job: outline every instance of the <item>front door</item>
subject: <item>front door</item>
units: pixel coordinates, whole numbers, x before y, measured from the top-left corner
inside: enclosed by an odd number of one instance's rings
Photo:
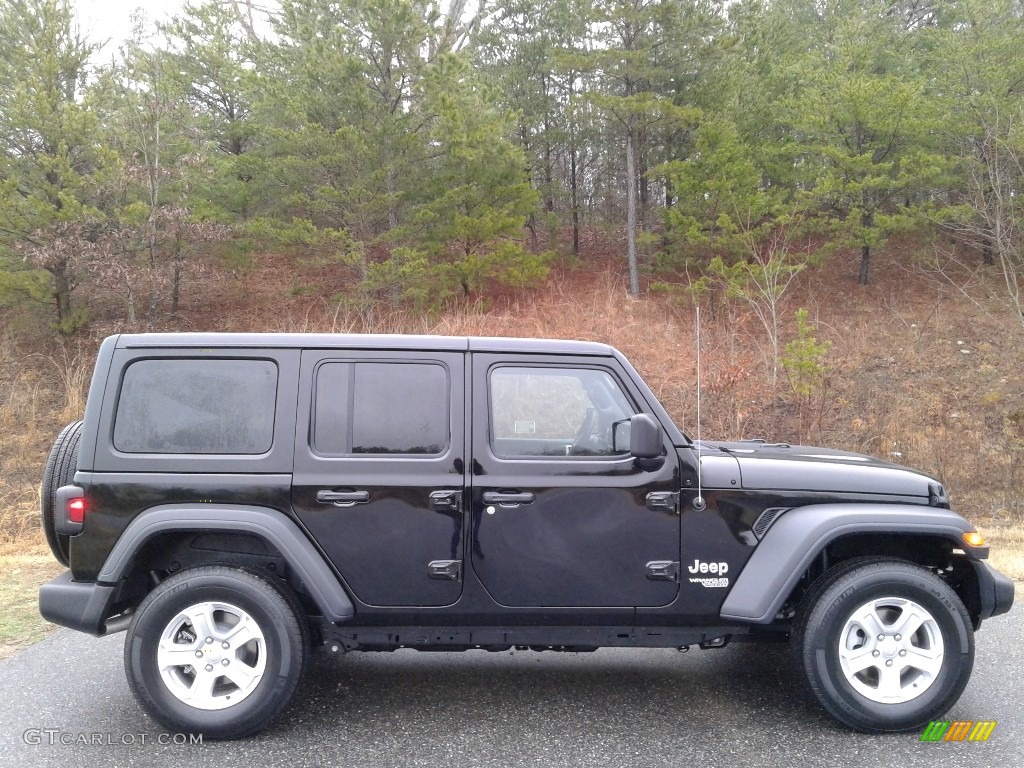
[[[666,458],[653,464],[633,459],[628,452],[629,417],[648,409],[616,362],[609,358],[558,358],[473,354],[472,563],[484,587],[499,604],[514,607],[650,607],[670,604],[679,590],[672,568],[680,558],[680,520],[672,501],[679,488],[678,465],[674,450],[666,444]]]
[[[408,354],[326,351],[303,351],[292,499],[293,509],[360,601],[373,606],[444,606],[456,602],[462,593],[462,550],[464,467],[464,354],[448,352]]]

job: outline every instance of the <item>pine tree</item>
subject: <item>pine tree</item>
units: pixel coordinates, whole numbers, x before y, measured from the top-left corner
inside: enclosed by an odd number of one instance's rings
[[[197,134],[197,149],[208,172],[198,177],[191,207],[201,216],[214,219],[245,220],[255,213],[262,199],[260,184],[254,183],[257,170],[252,165],[250,152],[260,139],[251,118],[253,78],[253,48],[256,42],[252,9],[213,0],[199,5],[186,4],[182,13],[161,27],[165,42],[163,49],[163,77],[183,94],[184,101],[190,107]]]
[[[814,43],[793,59],[788,74],[801,85],[785,102],[785,117],[796,137],[791,160],[807,193],[808,203],[822,213],[834,246],[859,249],[858,283],[868,284],[871,251],[884,244],[890,235],[916,227],[929,202],[926,191],[938,183],[950,163],[930,146],[928,138],[937,126],[936,101],[929,98],[919,52],[920,35],[898,14],[881,13],[890,4],[850,0],[823,7]]]
[[[677,70],[685,51],[692,51],[714,34],[714,3],[679,3],[655,0],[609,0],[597,3],[598,14],[599,44],[591,54],[592,64],[600,74],[601,91],[588,94],[594,104],[602,110],[621,137],[624,161],[627,253],[630,295],[639,296],[638,243],[643,213],[649,199],[648,182],[650,136],[659,133],[665,135],[693,125],[700,115],[700,108],[663,86],[682,74]]]
[[[68,0],[9,0],[0,7],[0,250],[3,287],[26,289],[37,296],[43,283],[37,277],[23,271],[13,253],[21,254],[30,266],[46,271],[58,329],[72,331],[81,321],[83,312],[72,305],[72,294],[77,284],[86,254],[68,245],[74,237],[88,245],[93,221],[102,218],[96,193],[105,172],[112,164],[112,157],[104,150],[96,115],[82,97],[89,59],[97,49],[76,32],[73,10]]]
[[[426,284],[434,285],[434,302],[458,290],[465,297],[484,288],[491,279],[516,287],[527,287],[546,277],[548,254],[527,253],[521,242],[522,230],[529,214],[536,209],[537,194],[529,187],[522,150],[507,139],[510,127],[496,109],[491,91],[482,85],[461,56],[450,54],[437,58],[423,82],[423,112],[431,114],[429,138],[433,156],[423,165],[419,188],[411,194],[412,207],[408,225],[396,233],[426,257],[424,274],[416,282],[418,291]],[[408,262],[410,251],[401,251],[400,256]]]

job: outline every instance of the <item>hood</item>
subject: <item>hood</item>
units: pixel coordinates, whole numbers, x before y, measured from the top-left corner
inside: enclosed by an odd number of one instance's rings
[[[703,441],[700,445],[702,458],[717,454],[730,456],[737,461],[742,487],[746,489],[778,490],[829,491],[848,493],[887,494],[921,497],[945,504],[945,492],[937,480],[923,473],[866,455],[817,447],[765,443],[761,441],[723,442]]]

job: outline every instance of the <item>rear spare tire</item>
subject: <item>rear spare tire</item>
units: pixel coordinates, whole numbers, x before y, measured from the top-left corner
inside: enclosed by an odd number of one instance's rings
[[[48,543],[55,558],[66,567],[69,563],[69,537],[56,532],[56,492],[60,487],[73,483],[77,463],[82,421],[78,421],[70,423],[61,431],[52,448],[45,467],[41,491],[41,510],[42,526]]]

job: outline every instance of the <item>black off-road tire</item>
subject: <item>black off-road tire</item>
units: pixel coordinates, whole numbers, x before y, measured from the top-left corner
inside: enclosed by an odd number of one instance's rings
[[[77,421],[69,424],[60,432],[51,450],[44,471],[41,490],[41,514],[42,526],[48,543],[55,558],[63,565],[69,565],[69,536],[56,533],[55,518],[57,511],[55,507],[56,492],[61,486],[72,484],[77,465],[78,451],[83,421]]]
[[[248,569],[221,565],[191,568],[167,579],[149,594],[139,607],[127,632],[124,655],[126,674],[134,695],[143,708],[169,731],[199,734],[208,739],[232,739],[250,736],[267,727],[285,710],[306,671],[310,655],[309,624],[293,591],[281,580]],[[226,676],[234,663],[247,674],[262,664],[262,671],[248,693]],[[173,649],[183,664],[195,655],[195,668],[172,666],[162,671],[158,658],[162,647]],[[233,631],[243,625],[251,628],[258,639],[229,648]],[[200,616],[211,605],[209,616],[219,619],[208,632],[183,617]],[[217,682],[209,688],[214,694],[203,696],[200,675]]]
[[[791,642],[796,662],[813,696],[830,715],[855,730],[872,733],[912,731],[923,728],[929,721],[938,719],[956,703],[967,684],[973,667],[974,645],[971,619],[956,592],[933,572],[910,562],[886,558],[859,558],[839,565],[822,576],[810,589],[799,607]],[[904,637],[897,630],[910,617],[924,618],[918,629]],[[923,661],[900,667],[919,656],[939,659]],[[868,632],[864,627],[877,619],[876,629]],[[895,676],[887,678],[887,666],[895,668]],[[859,663],[869,664],[865,670],[854,672]],[[859,654],[863,661],[853,661]]]

